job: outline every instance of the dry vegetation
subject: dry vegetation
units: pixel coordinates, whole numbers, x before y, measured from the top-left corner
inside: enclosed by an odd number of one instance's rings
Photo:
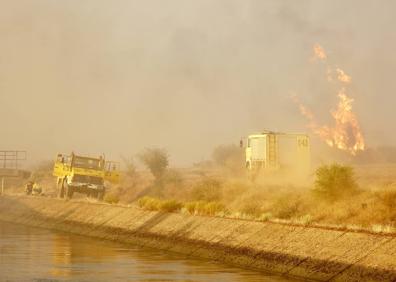
[[[392,165],[386,165],[388,170],[386,175],[381,175],[376,167],[372,165],[369,172],[367,167],[358,166],[356,176],[354,166],[345,166],[337,164],[320,166],[308,182],[304,184],[283,178],[282,180],[264,177],[253,182],[248,180],[241,165],[243,158],[241,150],[235,146],[220,146],[213,152],[213,162],[197,165],[189,169],[164,169],[160,182],[155,176],[151,176],[148,172],[134,172],[133,181],[130,175],[125,177],[123,182],[117,190],[121,202],[137,202],[143,209],[181,212],[196,215],[211,215],[232,217],[256,220],[282,221],[303,224],[311,224],[328,225],[349,228],[360,228],[381,231],[393,232],[396,224],[396,180],[393,176],[396,169],[391,170]]]
[[[179,175],[177,184],[164,181],[160,195],[155,195],[151,189],[147,189],[145,185],[153,185],[147,180],[148,174],[142,172],[138,173],[140,179],[146,179],[143,183],[137,182],[133,188],[129,189],[114,188],[121,202],[128,203],[137,202],[139,206],[145,209],[188,213],[194,215],[212,215],[257,220],[281,221],[302,224],[311,224],[328,225],[349,228],[361,228],[379,231],[392,231],[396,224],[396,187],[385,186],[381,189],[371,190],[358,186],[356,182],[344,179],[333,188],[337,191],[342,187],[350,187],[345,190],[342,188],[340,194],[334,194],[332,183],[329,190],[318,190],[318,184],[310,186],[301,186],[289,184],[269,184],[264,181],[253,183],[243,178],[224,178],[218,170],[217,174],[201,174],[201,169],[192,169],[190,170],[175,170],[171,173]],[[348,167],[337,166],[343,171],[348,171],[347,175],[353,171]],[[128,178],[124,178],[125,184],[129,183]],[[146,195],[144,191],[150,191]],[[331,167],[330,170],[337,170]],[[352,173],[351,178],[355,179]]]
[[[235,146],[221,146],[216,149],[213,155],[213,161],[195,165],[188,169],[169,169],[168,164],[168,156],[165,150],[154,149],[145,151],[137,158],[148,170],[137,170],[133,159],[125,159],[125,171],[120,184],[111,188],[103,200],[110,203],[136,204],[145,209],[172,212],[179,212],[195,215],[222,216],[255,220],[288,222],[302,224],[311,224],[364,229],[385,232],[395,232],[396,224],[396,165],[389,164],[383,165],[345,166],[336,164],[319,167],[305,185],[285,178],[275,180],[265,176],[253,182],[246,177],[241,159],[242,150]],[[40,166],[33,175],[40,181],[47,195],[52,195],[53,180],[47,166]]]

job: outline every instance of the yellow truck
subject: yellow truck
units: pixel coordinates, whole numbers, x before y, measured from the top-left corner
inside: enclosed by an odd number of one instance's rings
[[[120,173],[119,170],[119,163],[105,160],[103,156],[96,158],[81,156],[71,153],[70,155],[60,154],[57,155],[54,166],[53,175],[57,177],[58,198],[72,199],[74,192],[86,194],[89,197],[97,198],[98,200],[102,200],[105,194],[106,190],[105,184],[108,182],[115,184],[119,182]]]
[[[252,134],[247,137],[247,144],[245,149],[246,163],[246,167],[249,171],[256,172],[260,170],[267,171],[279,171],[296,174],[307,174],[310,169],[310,140],[308,135],[304,134],[284,133],[280,133],[269,131],[265,131],[257,134]]]

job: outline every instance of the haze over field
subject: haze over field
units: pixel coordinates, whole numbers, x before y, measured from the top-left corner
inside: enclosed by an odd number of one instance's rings
[[[241,137],[264,128],[281,131],[308,131],[306,121],[290,98],[292,92],[325,124],[331,121],[330,109],[337,103],[336,90],[320,73],[327,72],[323,65],[310,63],[314,44],[319,43],[326,49],[330,64],[338,66],[353,78],[348,95],[355,99],[353,106],[363,132],[367,147],[395,144],[396,136],[393,126],[396,85],[395,75],[396,58],[393,54],[396,47],[395,16],[396,2],[390,1],[332,1],[269,1],[199,0],[145,1],[119,0],[113,1],[91,0],[74,1],[28,0],[0,0],[0,91],[1,149],[27,149],[31,160],[49,159],[58,152],[105,153],[113,158],[138,152],[147,147],[159,146],[168,149],[174,165],[185,165],[208,158],[213,147],[223,143],[237,143]]]

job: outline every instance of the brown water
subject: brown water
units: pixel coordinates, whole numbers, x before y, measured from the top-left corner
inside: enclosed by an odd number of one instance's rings
[[[8,223],[0,222],[0,281],[63,281],[67,280],[80,281],[217,281],[292,281],[290,280],[252,271],[232,267],[217,263],[189,258],[185,256],[166,253],[156,250],[104,241],[96,239]]]

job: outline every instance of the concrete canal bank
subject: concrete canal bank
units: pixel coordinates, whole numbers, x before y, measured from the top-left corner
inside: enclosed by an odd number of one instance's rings
[[[0,196],[0,220],[47,228],[122,242],[135,244],[212,260],[217,260],[235,265],[293,277],[322,281],[396,281],[396,237],[391,235],[373,234],[299,226],[292,226],[281,224],[210,217],[190,216],[181,214],[144,211],[136,207],[127,207],[78,201],[65,201],[56,199],[32,197]]]

